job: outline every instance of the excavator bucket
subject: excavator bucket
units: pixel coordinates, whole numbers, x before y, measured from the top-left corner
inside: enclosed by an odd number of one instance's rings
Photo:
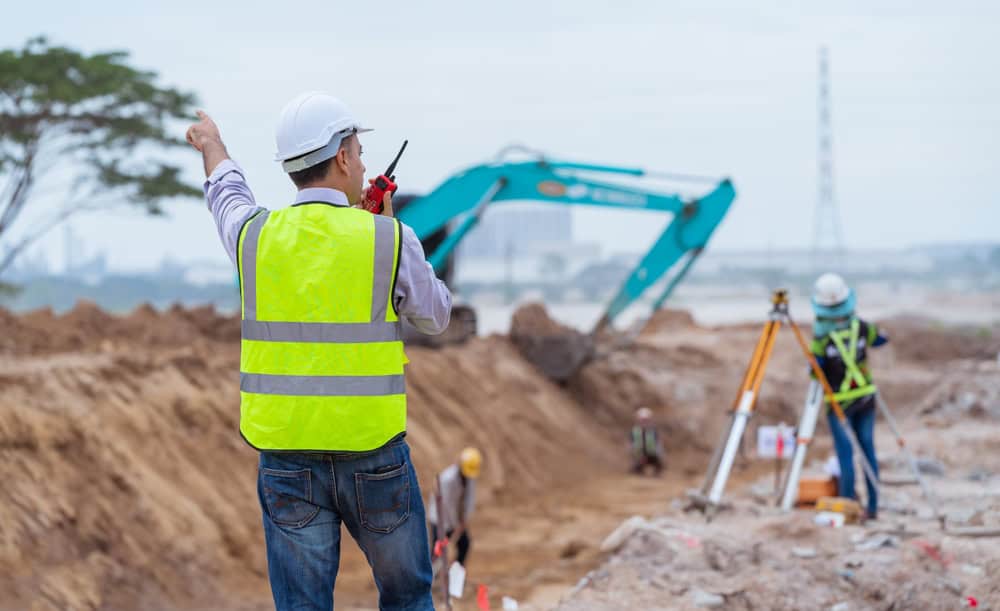
[[[560,324],[549,317],[543,305],[535,303],[523,306],[516,311],[512,318],[510,333],[511,340],[525,358],[552,380],[559,382],[565,382],[595,355],[595,346],[593,337]]]

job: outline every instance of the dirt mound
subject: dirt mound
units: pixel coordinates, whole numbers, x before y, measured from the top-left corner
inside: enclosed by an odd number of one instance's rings
[[[543,304],[531,303],[520,307],[513,315],[510,330],[510,339],[525,358],[551,379],[562,382],[572,377],[584,363],[593,356],[595,347],[593,339],[589,336],[559,323],[550,318]]]
[[[36,340],[45,325],[51,346],[14,346],[15,355],[0,356],[0,525],[0,608],[26,608],[39,601],[54,608],[266,608],[269,598],[256,492],[256,453],[239,438],[238,341],[215,341],[239,333],[236,321],[207,310],[140,308],[125,318],[111,317],[83,303],[63,317],[42,310],[19,318],[2,311],[1,318]],[[624,467],[617,437],[589,419],[567,393],[539,374],[505,338],[493,337],[438,351],[409,347],[409,438],[421,481],[430,482],[434,472],[455,460],[462,446],[475,445],[484,450],[485,466],[480,489],[483,504],[514,503],[532,494]],[[338,597],[340,604],[372,600],[369,567],[356,553],[343,561]]]
[[[544,304],[538,303],[529,303],[519,307],[513,314],[511,322],[511,334],[521,336],[539,336],[562,335],[576,333],[576,330],[562,324],[550,317]]]
[[[692,328],[696,326],[693,316],[689,311],[667,308],[663,308],[656,311],[646,323],[641,332],[640,337],[646,337],[658,334],[670,329],[685,329]]]
[[[17,316],[5,309],[0,307],[0,350],[0,354],[13,354],[21,352],[35,352],[49,346],[49,337],[44,331],[25,324],[23,316]]]
[[[240,329],[240,318],[238,314],[224,315],[218,313],[212,305],[207,305],[195,308],[185,308],[175,304],[164,313],[165,328],[174,333],[182,333],[185,337],[200,338],[212,341],[229,342],[238,342],[241,336]]]
[[[69,352],[106,352],[130,346],[149,347],[179,347],[201,342],[238,342],[240,337],[239,315],[221,315],[211,305],[188,310],[176,304],[161,314],[149,304],[142,305],[126,316],[112,316],[91,302],[82,299],[71,310],[60,316],[55,315],[48,307],[17,316],[0,309],[0,323],[5,332],[0,342],[0,353],[27,355],[51,354]]]
[[[898,317],[883,321],[881,325],[894,343],[898,355],[904,359],[925,363],[931,363],[959,359],[996,360],[1000,354],[1000,326],[968,327],[946,327],[933,321],[912,317]]]
[[[114,321],[108,334],[114,341],[127,343],[132,342],[149,347],[167,347],[184,346],[199,342],[238,342],[240,338],[239,315],[221,315],[210,305],[188,309],[175,304],[162,313],[145,303],[126,316]]]
[[[187,309],[175,304],[161,314],[148,305],[141,306],[120,321],[113,331],[118,341],[135,341],[150,347],[164,347],[188,345],[200,341],[213,341],[238,342],[240,338],[239,316],[225,316],[218,314],[212,306],[206,306],[195,309]]]
[[[239,320],[208,308],[156,310],[145,305],[123,317],[110,316],[83,302],[63,317],[44,309],[17,317],[0,309],[0,421],[0,576],[1,608],[223,608],[266,609],[270,605],[255,485],[256,453],[238,437]],[[541,348],[531,337],[575,337],[535,305],[518,312],[511,340],[496,336],[438,350],[408,346],[409,436],[420,479],[426,483],[466,445],[477,445],[486,455],[470,575],[522,597],[539,587],[560,588],[597,564],[601,537],[630,511],[660,512],[666,498],[702,476],[706,459],[728,421],[729,408],[759,333],[759,326],[704,329],[675,314],[666,315],[629,347],[610,348],[560,387],[521,355]],[[892,405],[907,399],[899,417],[923,418],[927,436],[911,441],[917,450],[962,458],[980,478],[995,472],[995,439],[985,425],[995,420],[996,372],[981,362],[960,361],[962,377],[943,384],[940,377],[959,365],[910,359],[908,335],[897,333],[898,358],[876,362],[876,377]],[[756,551],[749,538],[776,540],[762,549],[763,567],[787,568],[775,546],[807,538],[805,527],[787,530],[782,521],[770,531],[750,520],[704,534],[712,551],[686,557],[689,538],[679,537],[681,552],[652,538],[629,545],[634,558],[619,562],[639,581],[628,582],[610,568],[605,581],[642,592],[664,581],[659,568],[695,566],[695,575],[718,574],[727,556],[752,562]],[[779,337],[749,436],[759,424],[793,421],[807,384],[806,368],[790,332]],[[626,477],[625,433],[637,406],[653,408],[667,451],[667,470],[663,481]],[[375,601],[367,563],[346,543],[337,592],[339,607]],[[778,590],[759,583],[786,578],[777,570],[752,575],[721,569],[733,585],[710,591],[738,609],[741,600],[757,603]],[[940,433],[957,422],[971,441],[958,453]],[[681,592],[659,591],[660,599],[693,596],[693,589],[715,586],[688,576]],[[752,456],[740,456],[734,468],[733,483],[754,471]],[[571,608],[602,608],[598,595],[570,599]],[[829,447],[822,424],[815,455]],[[836,580],[823,572],[806,572],[802,579]],[[650,609],[651,599],[636,598],[630,606]],[[907,593],[891,588],[878,591],[904,600]],[[581,339],[570,339],[565,346],[582,351]],[[971,469],[945,460],[949,470]],[[992,516],[993,505],[975,508]]]
[[[0,472],[6,483],[0,494],[0,519],[5,525],[0,549],[1,583],[7,608],[26,608],[29,602],[43,601],[57,608],[134,608],[146,606],[180,606],[216,587],[236,588],[259,569],[255,552],[257,535],[246,517],[253,509],[252,452],[234,438],[233,392],[220,392],[219,378],[231,377],[236,362],[232,350],[210,359],[192,352],[169,355],[63,355],[4,362],[0,379]],[[197,576],[200,569],[225,578],[219,587]]]
[[[115,317],[102,310],[96,303],[86,300],[79,300],[72,309],[52,323],[64,327],[68,327],[79,339],[99,337],[105,335],[116,321]]]

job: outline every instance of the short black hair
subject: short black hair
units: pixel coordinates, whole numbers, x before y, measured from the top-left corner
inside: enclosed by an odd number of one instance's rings
[[[298,188],[304,188],[327,177],[332,165],[334,158],[330,158],[315,165],[299,171],[289,173],[289,177]]]
[[[336,157],[336,156],[300,171],[289,173],[290,178],[297,187],[301,189],[326,178]],[[357,140],[352,133],[343,138],[338,151],[346,149],[350,151],[352,147],[352,142]]]

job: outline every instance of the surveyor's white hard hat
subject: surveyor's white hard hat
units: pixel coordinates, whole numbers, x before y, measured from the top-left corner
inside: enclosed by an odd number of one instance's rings
[[[640,419],[652,419],[652,411],[647,407],[640,407],[636,413],[636,417]]]
[[[277,153],[274,160],[282,162],[283,170],[289,173],[299,171],[315,165],[335,156],[344,138],[356,133],[362,133],[372,130],[363,128],[345,104],[331,95],[315,91],[301,94],[287,104],[281,112],[276,130]]]
[[[813,298],[814,304],[825,307],[832,307],[846,302],[850,296],[851,291],[845,280],[839,275],[835,273],[825,273],[818,278],[814,285]]]

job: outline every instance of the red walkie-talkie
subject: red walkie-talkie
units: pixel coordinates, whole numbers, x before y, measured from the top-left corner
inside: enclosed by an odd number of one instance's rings
[[[377,177],[372,185],[368,189],[363,205],[365,209],[374,214],[381,214],[383,211],[383,201],[385,193],[394,193],[397,189],[395,182],[394,170],[409,141],[405,139],[401,148],[385,172]]]

